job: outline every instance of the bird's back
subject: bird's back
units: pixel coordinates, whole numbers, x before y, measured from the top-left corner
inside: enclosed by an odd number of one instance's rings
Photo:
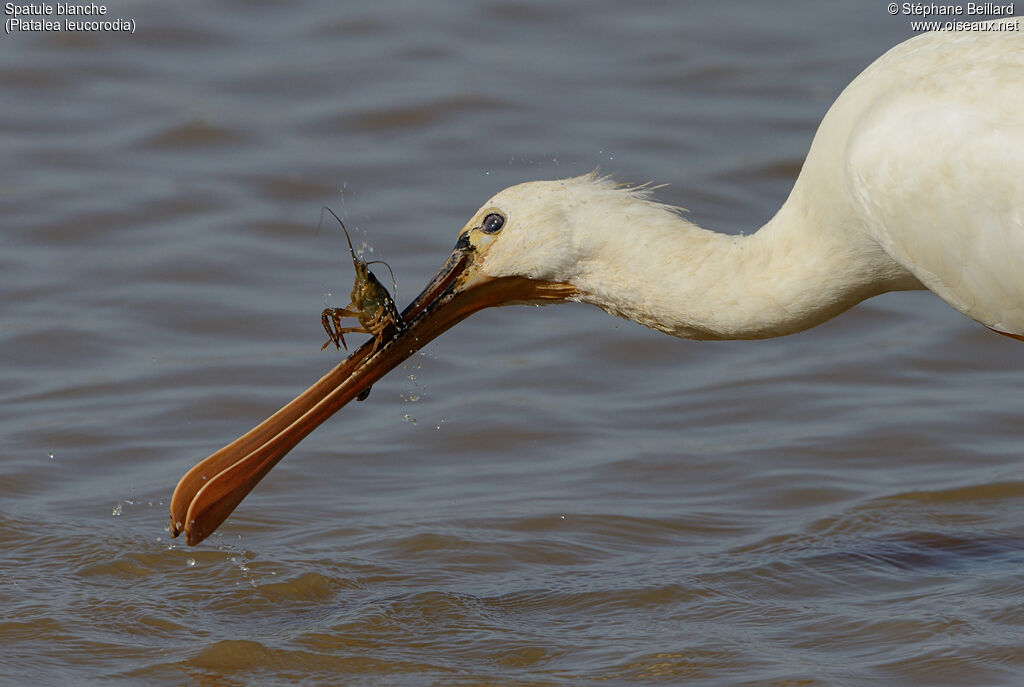
[[[843,150],[831,149],[842,161],[842,179],[837,179],[862,230],[926,286],[960,311],[998,331],[1024,335],[1024,38],[1017,32],[973,31],[928,33],[892,48],[854,80],[833,106],[846,130]]]

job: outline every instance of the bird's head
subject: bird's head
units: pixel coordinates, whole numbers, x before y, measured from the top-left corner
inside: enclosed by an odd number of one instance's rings
[[[516,277],[549,284],[569,284],[576,274],[581,256],[579,231],[586,220],[579,217],[580,211],[586,208],[586,201],[580,196],[593,195],[583,179],[526,182],[503,190],[490,199],[473,215],[460,232],[458,246],[470,249],[474,256],[474,270],[484,279]]]
[[[452,255],[431,286],[454,278],[475,303],[483,307],[520,303],[541,303],[583,299],[599,285],[590,282],[599,270],[602,279],[633,278],[637,275],[610,275],[611,262],[639,264],[643,259],[625,260],[624,252],[647,253],[658,250],[657,234],[662,230],[678,233],[681,223],[676,209],[650,200],[648,187],[626,187],[593,173],[568,179],[526,182],[504,189],[483,204],[462,229]],[[417,301],[432,294],[429,286]]]
[[[444,266],[414,303],[429,309],[439,309],[437,286],[451,284],[451,292],[461,301],[473,304],[475,310],[485,307],[511,304],[555,302],[573,297],[576,291],[572,283],[580,260],[574,209],[579,182],[575,179],[560,181],[537,181],[520,184],[503,190],[484,203],[462,228],[450,257]]]

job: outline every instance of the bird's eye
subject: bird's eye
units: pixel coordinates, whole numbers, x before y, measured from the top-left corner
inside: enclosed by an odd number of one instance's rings
[[[501,214],[495,213],[491,213],[486,216],[481,224],[481,230],[485,233],[490,234],[494,234],[500,231],[504,227],[505,219]]]

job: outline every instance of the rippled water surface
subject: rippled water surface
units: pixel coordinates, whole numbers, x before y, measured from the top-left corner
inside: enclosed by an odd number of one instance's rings
[[[136,19],[136,33],[18,34],[0,36],[0,182],[4,241],[0,264],[0,682],[15,684],[709,684],[1012,685],[1024,682],[1024,345],[987,332],[924,292],[882,296],[813,331],[774,341],[711,344],[679,341],[583,306],[501,309],[475,315],[414,357],[303,442],[250,496],[216,535],[194,549],[168,536],[169,495],[183,471],[275,410],[337,362],[339,353],[321,350],[320,309],[345,303],[352,278],[343,237],[333,225],[316,230],[323,203],[340,212],[359,243],[391,262],[405,303],[444,260],[462,223],[497,189],[522,180],[576,175],[598,167],[628,182],[670,182],[657,196],[690,209],[693,221],[732,233],[757,229],[785,199],[818,121],[841,88],[877,55],[911,34],[907,20],[871,3],[674,3],[513,1],[428,3],[383,1],[374,3],[119,3],[107,13]]]

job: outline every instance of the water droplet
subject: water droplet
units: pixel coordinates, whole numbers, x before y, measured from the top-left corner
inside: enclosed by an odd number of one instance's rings
[[[116,517],[122,515],[123,509],[123,505],[120,501],[114,506],[111,514]]]
[[[186,565],[189,567],[193,567],[197,564],[195,559],[190,557],[186,559]]]

